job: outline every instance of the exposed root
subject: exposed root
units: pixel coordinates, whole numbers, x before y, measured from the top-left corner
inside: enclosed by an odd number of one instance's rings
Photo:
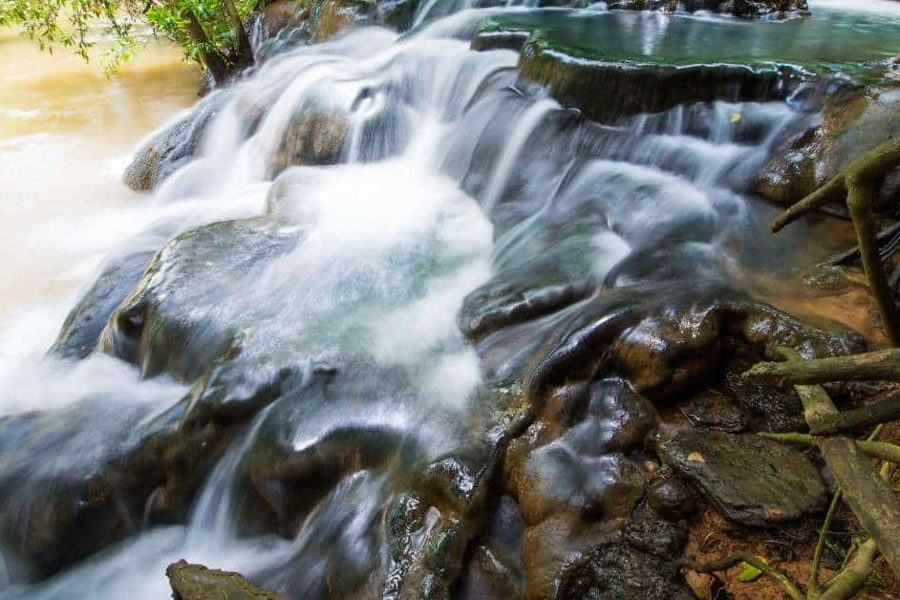
[[[857,442],[846,436],[817,436],[800,433],[761,433],[763,437],[783,442],[817,447],[839,486],[830,504],[818,537],[811,562],[809,586],[805,594],[784,574],[747,552],[738,552],[723,560],[702,564],[689,560],[677,561],[676,566],[703,573],[726,570],[741,562],[751,565],[778,584],[786,594],[795,600],[848,600],[856,596],[872,573],[876,559],[880,552],[896,574],[900,572],[900,506],[889,485],[892,463],[900,463],[900,446],[875,441],[883,427],[880,423],[866,440]],[[838,505],[842,498],[871,537],[854,545],[839,572],[829,580],[821,582],[819,576],[820,565],[828,534]],[[817,385],[795,385],[796,390],[802,401],[806,420],[811,426],[825,419],[840,416],[831,399],[822,387]],[[777,348],[777,353],[786,359],[790,367],[801,365],[802,357],[791,348]],[[885,460],[878,474],[872,469],[870,457]]]
[[[900,464],[900,446],[883,442],[861,441],[856,442],[858,447],[866,456],[898,464]],[[761,437],[786,443],[802,445],[812,447],[817,447],[818,443],[818,438],[808,434],[796,433],[759,433]]]
[[[764,362],[758,363],[744,373],[745,377],[758,383],[780,385],[789,384],[814,384],[838,381],[900,381],[900,349],[889,349],[881,351],[811,360],[778,362]]]
[[[778,216],[771,225],[772,232],[776,232],[806,213],[821,207],[828,202],[845,198],[857,235],[860,255],[869,283],[870,289],[879,307],[886,332],[894,345],[900,344],[900,321],[882,264],[872,211],[873,198],[879,186],[888,172],[900,164],[900,138],[895,138],[878,146],[856,160],[828,182]]]
[[[748,563],[773,580],[794,600],[806,600],[806,596],[782,573],[751,554],[746,552],[737,552],[720,561],[714,561],[704,564],[699,564],[687,559],[676,560],[676,568],[683,568],[702,573],[710,573],[727,570],[742,562]]]
[[[869,458],[864,455],[854,439],[842,436],[816,438],[817,445],[833,477],[843,491],[845,500],[862,526],[873,539],[895,573],[900,573],[900,505],[887,484],[872,468]],[[797,385],[796,389],[804,406],[805,416],[809,423],[824,415],[837,414],[837,410],[825,390],[820,386]],[[792,349],[780,348],[779,353],[791,362],[803,359]]]

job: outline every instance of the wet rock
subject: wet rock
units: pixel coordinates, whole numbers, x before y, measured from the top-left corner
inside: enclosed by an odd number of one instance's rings
[[[44,577],[136,531],[148,497],[163,480],[161,465],[154,450],[154,441],[168,440],[177,423],[174,413],[146,422],[149,407],[118,402],[85,401],[64,410],[48,413],[33,413],[0,418],[0,507],[0,537],[10,565],[15,564],[23,571],[9,574],[18,579],[35,579]]]
[[[295,112],[282,136],[280,146],[269,162],[270,175],[275,176],[288,167],[294,165],[326,165],[338,163],[341,156],[344,140],[348,130],[347,118],[339,111],[322,107],[304,105]]]
[[[687,538],[687,525],[683,522],[676,522],[663,518],[650,506],[644,505],[638,509],[624,529],[624,536],[626,541],[638,550],[648,553],[665,560],[671,560],[679,556]]]
[[[559,512],[571,513],[587,520],[610,520],[627,518],[644,492],[645,476],[643,469],[623,454],[642,445],[645,436],[657,425],[654,409],[624,381],[612,379],[595,383],[586,390],[573,390],[571,394],[562,393],[544,408],[545,417],[538,420],[521,436],[511,442],[506,458],[507,485],[513,486],[526,522],[533,525]]]
[[[353,7],[351,2],[345,2],[338,0],[322,0],[311,4],[310,24],[314,42],[322,42],[339,33],[352,24],[357,14]]]
[[[293,546],[294,552],[285,558],[284,563],[271,566],[254,574],[254,581],[267,588],[281,592],[292,598],[311,598],[352,597],[365,598],[380,597],[381,579],[373,574],[383,572],[382,551],[384,539],[385,506],[388,501],[384,477],[372,472],[364,470],[349,475],[343,479],[326,495],[318,509],[316,517],[311,519]]]
[[[763,197],[778,204],[793,204],[826,182],[866,151],[900,134],[900,92],[890,86],[873,89],[852,89],[835,92],[827,96],[820,116],[786,132],[775,144],[770,158],[761,171],[754,185],[755,191]],[[889,178],[883,186],[876,206],[882,209],[896,205],[900,198],[892,184],[893,179]],[[827,212],[846,216],[846,207],[842,201],[826,205]]]
[[[497,503],[496,508],[490,516],[485,534],[476,543],[460,585],[460,597],[468,599],[485,598],[522,598],[524,594],[523,551],[524,522],[517,504],[509,495],[502,495]]]
[[[807,0],[652,0],[613,0],[607,4],[609,9],[632,10],[652,10],[668,12],[675,12],[679,10],[686,10],[687,12],[710,11],[747,18],[754,17],[784,18],[808,13]]]
[[[696,506],[695,497],[692,491],[688,488],[675,477],[670,477],[658,481],[649,488],[648,499],[650,505],[656,513],[669,520],[676,520],[686,518],[692,514]]]
[[[505,29],[501,30],[490,30],[478,31],[473,37],[470,44],[471,49],[475,51],[484,51],[502,49],[513,50],[517,52],[524,46],[531,34],[526,30]]]
[[[806,427],[802,404],[794,389],[782,389],[758,384],[743,378],[742,373],[751,367],[754,362],[737,359],[729,367],[721,389],[753,417],[753,421],[758,430],[781,431],[792,431],[801,430]]]
[[[285,597],[272,591],[257,588],[239,573],[210,569],[202,565],[191,564],[184,560],[169,565],[166,570],[166,575],[169,579],[173,594],[173,600],[285,600]]]
[[[746,416],[730,398],[721,393],[709,390],[700,394],[691,401],[685,409],[685,414],[693,425],[734,433],[738,433],[747,429],[748,425]]]
[[[468,542],[474,534],[471,522],[467,523],[451,512],[444,511],[426,502],[417,494],[407,494],[398,498],[391,508],[389,515],[390,539],[390,562],[381,595],[385,597],[416,597],[434,599],[449,597],[450,590],[463,566],[464,557]]]
[[[620,60],[606,60],[601,57],[584,56],[577,51],[554,45],[533,33],[522,49],[519,64],[519,74],[522,79],[547,87],[554,98],[564,105],[577,108],[594,121],[611,122],[626,116],[663,111],[682,103],[719,100],[740,101],[782,100],[797,83],[805,78],[803,74],[788,67],[772,66],[749,66],[734,64],[708,65],[673,65],[633,62],[625,64]]]
[[[819,471],[804,453],[792,447],[748,434],[732,434],[692,429],[678,429],[664,434],[658,446],[661,459],[676,470],[680,475],[692,481],[719,512],[731,520],[748,526],[762,526],[794,520],[822,509],[826,499],[826,489]]]
[[[304,8],[291,0],[275,0],[264,5],[261,10],[261,16],[267,38],[273,38],[288,30],[300,28],[309,16]]]
[[[265,5],[262,10],[268,38],[295,37],[298,44],[306,41],[323,42],[343,32],[354,25],[379,25],[399,31],[405,31],[411,28],[420,0],[384,0],[377,3],[366,2],[362,0],[315,0],[306,5],[302,5],[286,0],[279,0]]]
[[[215,360],[239,352],[240,338],[236,337],[240,329],[236,316],[223,311],[222,299],[229,289],[237,290],[242,282],[255,277],[277,257],[291,250],[298,241],[298,230],[268,218],[255,218],[245,220],[216,223],[183,233],[175,238],[158,253],[135,288],[112,315],[101,336],[100,349],[139,366],[146,377],[165,371],[185,381],[192,381],[209,368]]]
[[[670,577],[671,564],[636,549],[627,544],[611,544],[602,546],[594,550],[582,561],[571,568],[563,581],[558,594],[553,597],[564,599],[575,598],[597,600],[612,598],[627,600],[689,600],[694,596],[682,585]]]
[[[574,512],[585,519],[612,519],[628,517],[644,492],[644,482],[642,470],[620,454],[613,454],[590,458],[574,455],[560,443],[547,445],[533,454],[526,467],[518,497],[527,519],[531,522],[538,522],[561,509]]]
[[[132,252],[107,260],[96,279],[69,313],[50,351],[65,358],[83,358],[90,354],[97,347],[101,333],[111,315],[139,280],[154,254],[155,250]]]
[[[173,123],[165,126],[141,143],[133,159],[123,174],[123,182],[134,190],[144,191],[153,189],[174,171],[191,160],[198,148],[204,132],[209,124],[229,98],[228,92],[218,92],[208,96],[199,102],[190,112]]]
[[[500,271],[488,282],[467,296],[457,317],[457,322],[462,332],[471,339],[479,339],[492,332],[514,323],[525,321],[553,312],[586,298],[594,291],[596,284],[590,276],[590,272],[577,261],[566,261],[570,249],[565,247],[557,247],[548,250],[543,256]]]
[[[738,346],[772,357],[778,345],[794,346],[807,356],[828,356],[853,352],[866,346],[860,335],[838,328],[829,332],[814,329],[770,307],[750,301],[740,294],[714,284],[687,290],[683,285],[669,284],[656,287],[652,293],[638,289],[623,290],[621,294],[597,295],[589,301],[562,311],[551,320],[532,325],[541,331],[541,339],[528,347],[524,356],[515,355],[501,360],[535,365],[529,379],[530,389],[536,393],[569,380],[577,380],[615,371],[625,377],[638,392],[655,401],[665,398],[705,380],[714,381],[721,363],[710,358],[727,359],[728,350]],[[479,344],[480,352],[495,352],[494,344],[506,340],[508,335],[494,334]],[[603,353],[596,353],[597,346],[607,348]],[[513,365],[490,367],[503,370]]]
[[[412,26],[416,12],[420,5],[420,0],[384,0],[378,4],[378,8],[376,12],[376,19],[378,23],[399,31],[407,31]]]

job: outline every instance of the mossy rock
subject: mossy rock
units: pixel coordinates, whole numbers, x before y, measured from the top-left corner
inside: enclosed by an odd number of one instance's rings
[[[269,590],[257,588],[239,573],[213,569],[200,565],[181,560],[168,566],[165,574],[169,578],[174,600],[286,600],[286,597]]]
[[[807,75],[794,67],[771,64],[668,64],[656,62],[593,57],[582,51],[557,44],[537,32],[522,47],[518,66],[521,79],[547,87],[553,97],[564,105],[577,108],[594,121],[607,122],[638,114],[660,112],[688,102],[782,100]]]

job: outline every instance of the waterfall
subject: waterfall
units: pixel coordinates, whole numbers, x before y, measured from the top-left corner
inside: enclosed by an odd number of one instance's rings
[[[456,3],[462,12],[437,21],[438,1],[427,0],[415,14],[416,30],[404,36],[379,28],[360,28],[325,43],[286,50],[263,63],[252,74],[203,100],[196,111],[210,111],[198,150],[154,191],[148,230],[172,243],[157,242],[157,260],[168,260],[203,225],[239,222],[233,240],[210,242],[217,253],[148,274],[160,280],[176,275],[183,286],[124,299],[146,311],[190,305],[167,325],[193,337],[171,352],[191,348],[206,359],[161,362],[162,375],[140,381],[137,370],[156,366],[151,330],[135,352],[148,353],[137,367],[98,351],[81,363],[46,358],[24,376],[3,372],[0,414],[42,410],[29,434],[39,439],[41,426],[61,428],[52,452],[63,457],[27,481],[40,491],[52,486],[69,461],[87,472],[144,441],[138,433],[189,429],[196,410],[221,411],[233,437],[194,495],[188,523],[160,524],[149,517],[164,497],[160,487],[146,494],[140,515],[150,526],[36,584],[12,570],[9,547],[0,554],[0,598],[71,599],[127,596],[132,600],[166,597],[165,564],[184,558],[246,573],[256,581],[311,598],[327,595],[327,585],[387,591],[399,569],[386,549],[390,511],[414,502],[402,494],[411,469],[434,464],[433,472],[459,471],[456,490],[465,503],[477,477],[446,457],[464,447],[480,458],[504,429],[479,407],[491,383],[472,343],[462,335],[457,317],[466,298],[500,272],[526,268],[558,254],[564,267],[550,262],[548,281],[568,267],[590,288],[653,282],[675,273],[690,281],[719,277],[729,238],[749,236],[747,189],[777,138],[804,116],[782,102],[695,102],[598,126],[518,80],[515,51],[473,52],[459,33],[500,9],[473,10],[470,1]],[[278,397],[241,426],[228,410],[243,410],[244,378],[271,376]],[[234,366],[242,365],[232,398],[196,398],[193,392]],[[252,486],[265,525],[238,522],[238,492]],[[417,549],[442,525],[432,511],[403,542]],[[641,43],[649,54],[669,21],[652,18]],[[215,355],[219,330],[240,341]],[[85,430],[69,435],[64,419],[85,422]],[[15,506],[26,512],[31,487],[22,489]],[[653,261],[627,262],[663,248]],[[122,332],[107,328],[107,341]],[[254,46],[263,35],[253,26]],[[100,414],[96,432],[87,425]]]

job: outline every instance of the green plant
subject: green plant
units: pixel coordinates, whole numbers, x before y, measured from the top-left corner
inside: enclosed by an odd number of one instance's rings
[[[0,0],[0,26],[17,26],[43,50],[51,52],[57,47],[69,48],[88,62],[98,28],[104,36],[112,38],[113,42],[102,57],[104,71],[109,75],[115,73],[122,64],[133,56],[137,45],[134,33],[134,25],[147,24],[156,32],[176,41],[184,50],[186,58],[200,63],[208,69],[216,83],[224,81],[234,70],[253,62],[252,49],[243,22],[260,0],[119,0]]]

